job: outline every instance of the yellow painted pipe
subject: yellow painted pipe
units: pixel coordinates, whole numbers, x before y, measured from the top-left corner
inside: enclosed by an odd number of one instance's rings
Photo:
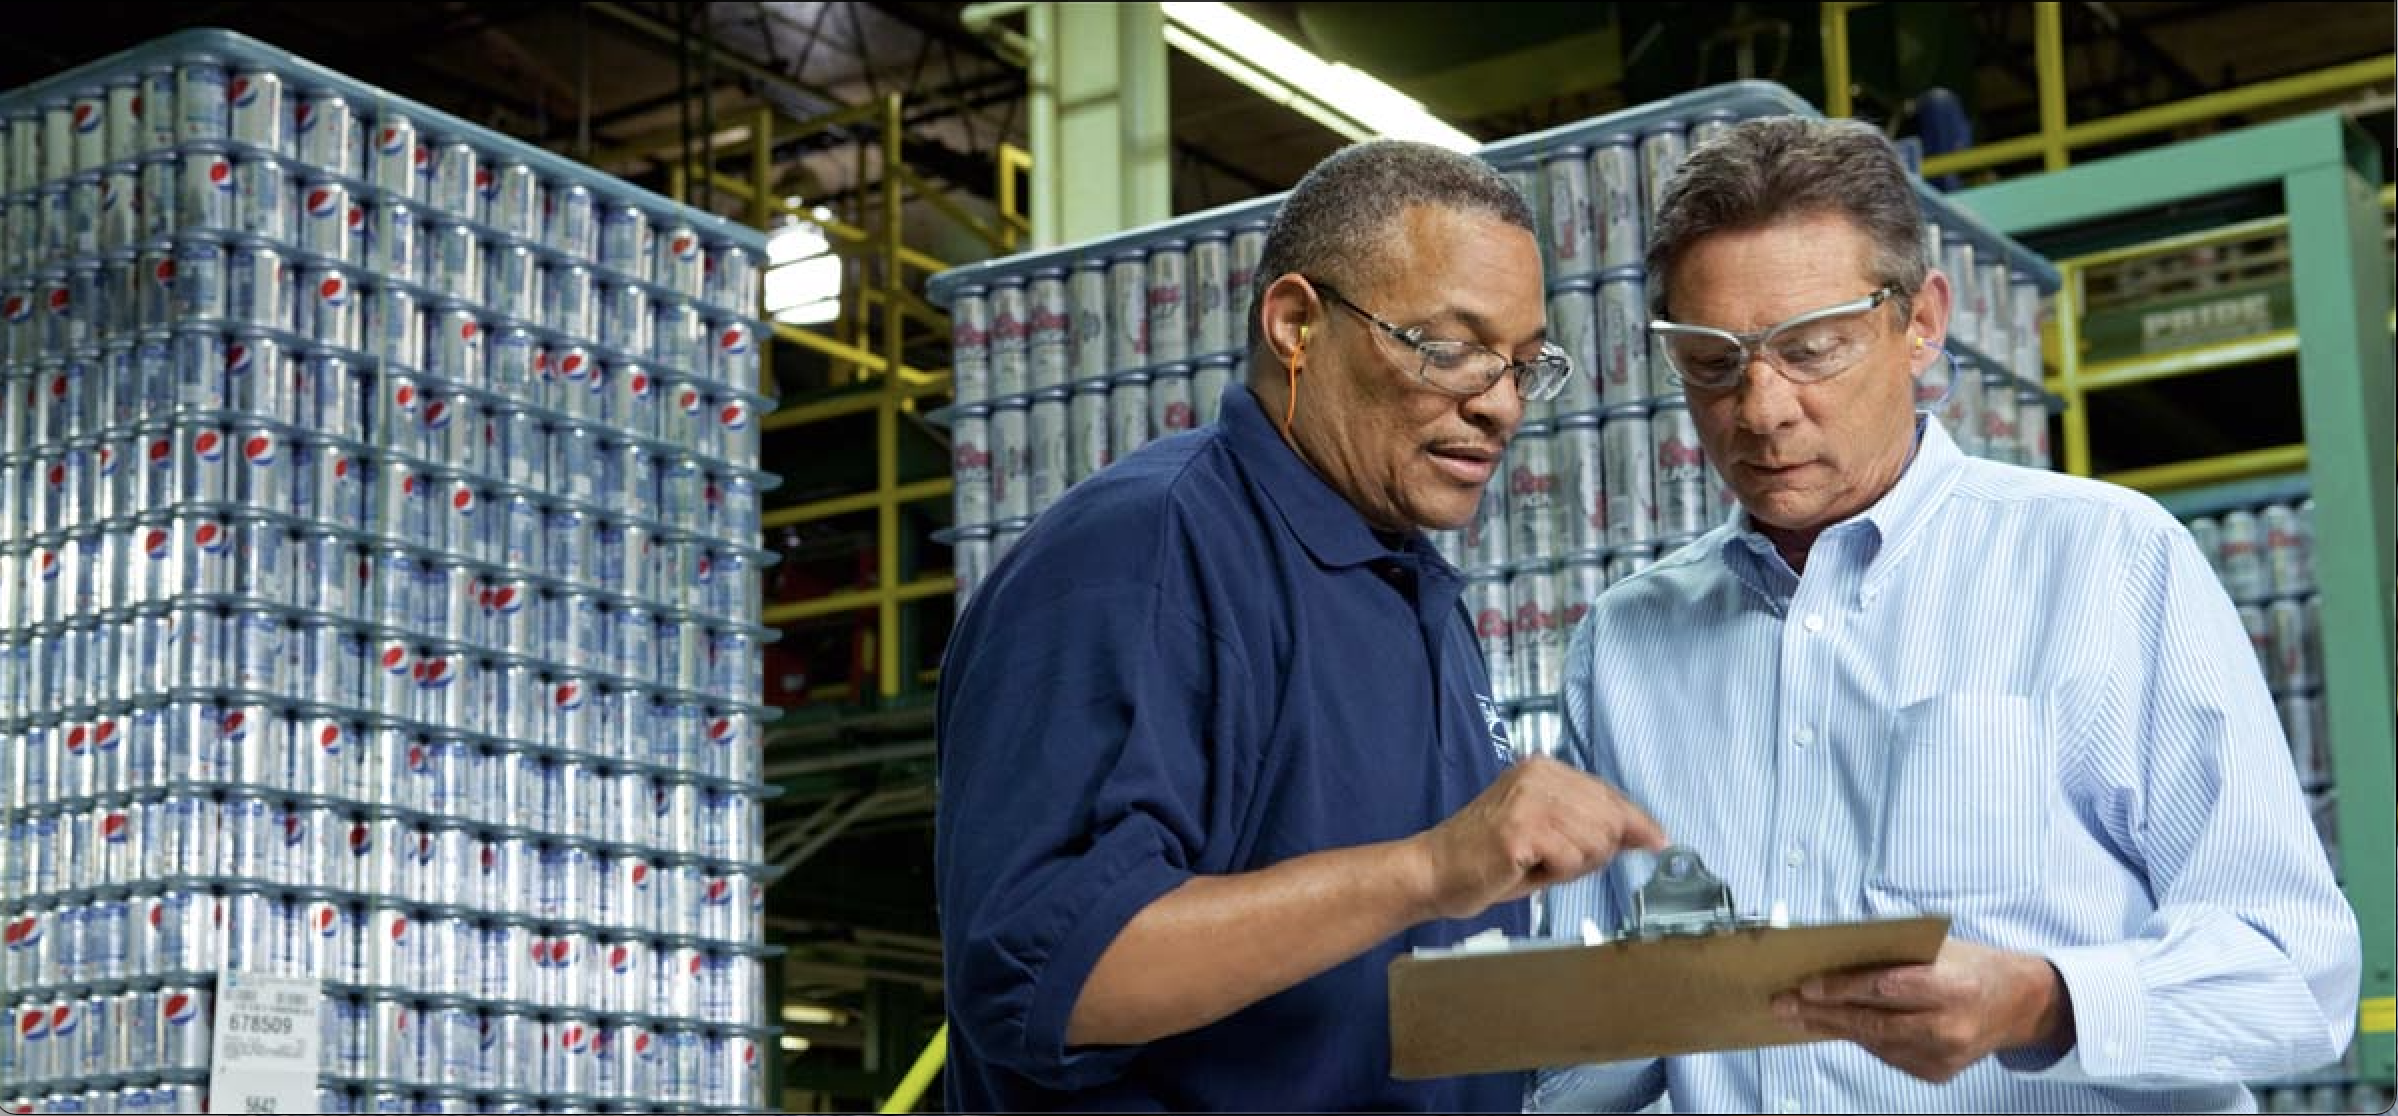
[[[761,624],[773,627],[829,615],[861,611],[888,604],[893,606],[932,597],[954,594],[957,584],[952,576],[942,575],[920,579],[888,592],[878,589],[851,590],[805,601],[769,606],[762,611]]]
[[[2063,130],[2064,148],[2070,149],[2249,112],[2293,101],[2379,85],[2398,77],[2398,54],[2385,56],[2219,92],[2068,127]],[[2042,154],[2047,148],[2046,133],[1980,145],[1970,149],[1925,158],[1922,171],[1926,178],[1991,168]]]
[[[2101,479],[2151,493],[2285,474],[2304,470],[2308,463],[2308,451],[2304,445],[2293,445],[2116,472]]]
[[[2274,215],[2071,258],[2070,263],[2085,269],[2100,267],[2155,255],[2173,254],[2254,237],[2286,229],[2288,222],[2287,215]]]
[[[2385,56],[2211,94],[2091,122],[2072,129],[2072,143],[2076,146],[2100,143],[2190,123],[2241,114],[2284,102],[2304,100],[2387,82],[2398,76],[2398,54]]]
[[[1829,2],[1821,4],[1820,19],[1824,59],[1827,116],[1846,119],[1852,112],[1851,84],[1852,80],[1847,29],[1847,17],[1850,5],[1846,3]]]
[[[820,352],[839,360],[852,362],[876,372],[884,371],[887,367],[882,355],[842,342],[822,334],[777,322],[775,329],[779,338]]]
[[[935,1076],[945,1064],[947,1029],[945,1021],[937,1030],[895,1090],[879,1109],[882,1114],[912,1112]]]
[[[2298,336],[2295,330],[2281,330],[2233,341],[2191,347],[2170,352],[2084,365],[2079,371],[2077,386],[2084,392],[2106,390],[2165,379],[2291,354],[2298,352]]]
[[[955,481],[946,476],[900,486],[890,490],[880,490],[775,509],[760,516],[760,527],[774,528],[827,519],[893,504],[903,505],[950,495]]]
[[[2045,168],[2051,172],[2065,169],[2069,160],[2066,132],[2066,93],[2063,70],[2062,4],[2055,0],[2041,0],[2035,7],[2035,55],[2040,124]]]

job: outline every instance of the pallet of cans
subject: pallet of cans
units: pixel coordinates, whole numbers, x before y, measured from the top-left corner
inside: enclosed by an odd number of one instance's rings
[[[2320,600],[2313,559],[2314,501],[2295,491],[2285,498],[2258,504],[2242,504],[2185,520],[2193,539],[2236,606],[2277,707],[2302,789],[2308,794],[2317,826],[2334,866],[2338,865],[2336,780],[2326,718]]]
[[[320,1111],[754,1110],[762,1100],[760,812],[759,528],[757,267],[763,237],[236,35],[192,31],[0,97],[0,993],[0,1095],[15,1111],[204,1112],[216,976],[231,970],[325,981]]]
[[[2335,872],[2343,865],[2338,830],[2339,789],[2327,716],[2321,624],[2322,601],[2314,561],[2314,502],[2301,479],[2265,483],[2249,497],[2212,501],[2202,514],[2188,514],[2183,522],[2237,609],[2273,698],[2316,829]],[[2389,1110],[2392,1096],[2388,1082],[2365,1081],[2358,1072],[2351,1049],[2348,1061],[2302,1082],[2273,1082],[2257,1088],[2263,1110],[2269,1112],[2376,1112]]]
[[[1817,113],[1785,89],[1740,82],[1493,144],[1480,155],[1512,179],[1533,207],[1547,280],[1549,334],[1570,354],[1578,373],[1558,400],[1532,405],[1468,528],[1434,535],[1436,546],[1469,577],[1468,602],[1498,697],[1511,711],[1518,750],[1554,751],[1565,643],[1599,592],[1730,519],[1736,499],[1708,464],[1687,406],[1651,336],[1644,254],[1649,220],[1687,151],[1744,117]],[[1213,421],[1222,388],[1243,371],[1258,258],[1280,196],[1262,198],[1088,243],[954,270],[931,280],[931,298],[951,311],[956,405],[946,410],[954,454],[954,527],[936,535],[953,546],[961,602],[1031,521],[1067,488],[1149,441]],[[2050,397],[2040,388],[2042,299],[2058,285],[2055,269],[1920,184],[1926,261],[1948,273],[1958,293],[1948,354],[1919,389],[1918,407],[1948,425],[1966,452],[2047,469]]]

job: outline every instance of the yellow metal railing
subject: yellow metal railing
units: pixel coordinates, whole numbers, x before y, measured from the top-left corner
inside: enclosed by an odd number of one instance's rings
[[[2040,158],[2046,171],[2065,169],[2075,149],[2319,98],[2391,84],[2398,76],[2398,55],[2387,54],[2318,71],[2248,85],[2080,124],[2067,125],[2061,4],[2044,0],[2034,5],[2034,43],[2040,129],[2036,134],[1986,143],[1962,151],[1925,157],[1921,172],[1929,178]],[[1821,5],[1821,23],[1826,79],[1826,114],[1847,117],[1853,109],[1851,60],[1847,27],[1849,14],[1868,3],[1828,2]]]
[[[1029,228],[1014,183],[1030,159],[1021,149],[1003,144],[999,160],[1000,213],[996,224],[976,216],[903,162],[904,121],[901,96],[892,94],[804,121],[789,121],[769,106],[757,107],[749,128],[750,172],[746,180],[706,168],[707,185],[746,203],[751,223],[770,229],[787,217],[807,221],[824,232],[828,244],[863,281],[847,285],[837,333],[776,323],[775,337],[824,355],[836,363],[837,379],[872,385],[854,394],[781,408],[761,422],[767,431],[780,432],[857,415],[874,415],[875,483],[870,491],[772,510],[760,518],[763,528],[785,527],[870,511],[876,514],[876,570],[872,586],[764,608],[761,620],[770,627],[866,609],[876,612],[875,655],[880,696],[897,697],[908,679],[900,663],[902,606],[955,592],[954,578],[942,574],[901,583],[901,510],[910,504],[948,497],[953,483],[947,476],[902,484],[898,464],[901,417],[916,410],[921,399],[951,392],[948,370],[912,368],[904,361],[905,332],[910,321],[947,333],[948,317],[909,288],[910,277],[946,270],[948,263],[901,242],[904,204],[912,195],[1000,251],[1012,251]],[[880,142],[860,150],[861,172],[870,156],[880,162],[881,175],[870,228],[787,203],[774,192],[772,152],[775,142],[863,124],[877,128]],[[669,191],[680,201],[688,195],[687,173],[680,159],[669,168]],[[774,393],[771,365],[762,363],[762,391]]]

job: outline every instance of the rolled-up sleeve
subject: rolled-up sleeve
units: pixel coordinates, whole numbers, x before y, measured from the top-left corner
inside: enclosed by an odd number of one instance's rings
[[[1201,870],[1216,815],[1244,782],[1249,762],[1234,751],[1248,738],[1238,701],[1246,674],[1236,653],[1152,586],[1071,587],[1046,599],[993,600],[953,642],[942,680],[936,882],[943,925],[947,992],[955,1036],[988,1062],[1050,1089],[1077,1089],[1118,1076],[1139,1048],[1067,1048],[1065,1033],[1075,1005],[1097,960],[1136,913]]]

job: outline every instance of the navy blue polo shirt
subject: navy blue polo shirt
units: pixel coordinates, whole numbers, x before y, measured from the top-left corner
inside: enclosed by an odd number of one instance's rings
[[[1525,904],[1500,904],[1476,919],[1425,922],[1324,973],[1209,1026],[1137,1047],[1066,1047],[1067,1019],[1095,962],[1136,912],[1193,876],[1244,873],[1314,852],[1406,837],[1445,820],[1495,780],[1510,760],[1475,637],[1459,603],[1463,580],[1416,531],[1393,547],[1284,443],[1246,385],[1228,387],[1219,423],[1151,444],[1068,492],[994,569],[959,620],[940,683],[937,875],[951,1034],[947,1074],[949,1109],[1520,1111],[1523,1075],[1504,1074],[1415,1082],[1390,1077],[1386,966],[1410,948],[1450,945],[1491,927],[1525,933]]]

